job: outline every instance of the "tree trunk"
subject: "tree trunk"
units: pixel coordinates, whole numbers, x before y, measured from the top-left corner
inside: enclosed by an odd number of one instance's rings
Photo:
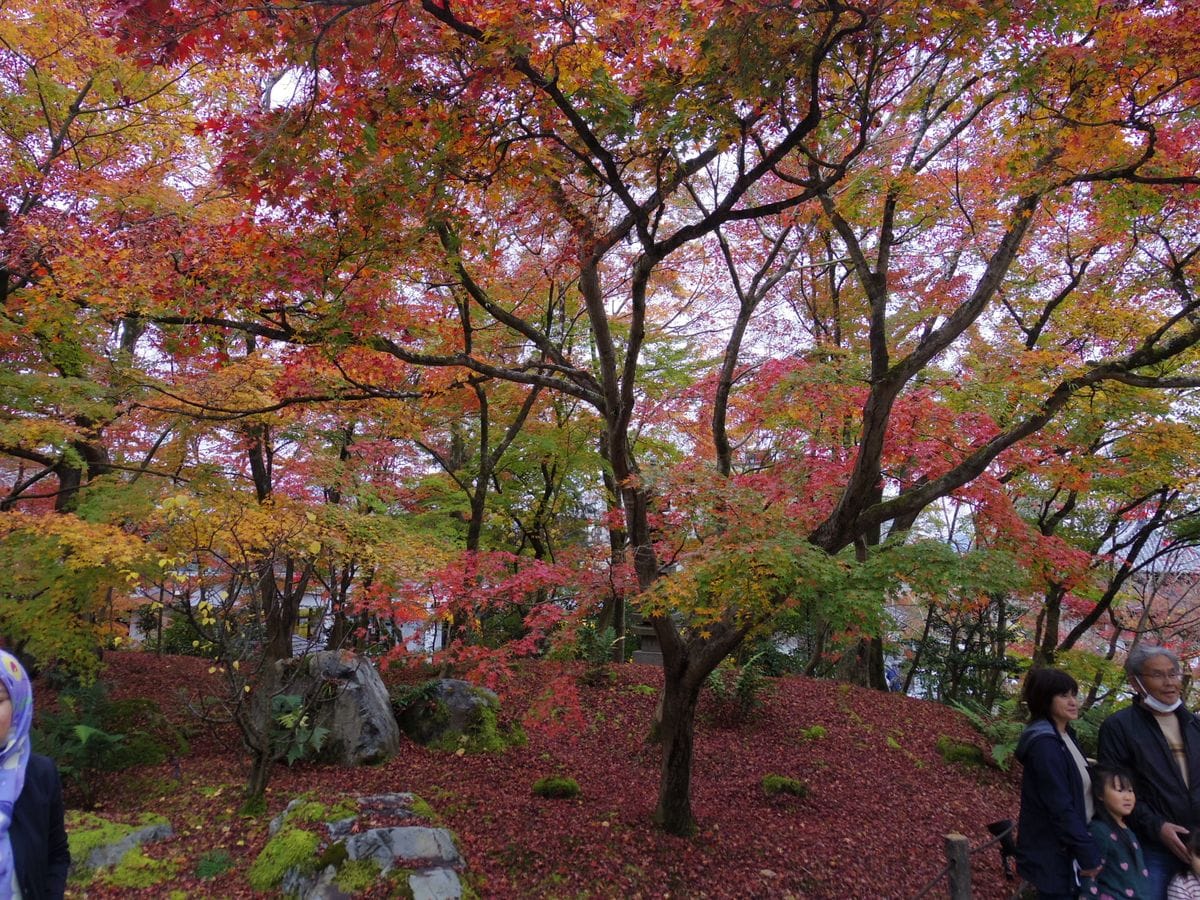
[[[1043,610],[1045,617],[1039,616],[1039,622],[1042,626],[1040,640],[1036,646],[1033,662],[1035,666],[1053,665],[1057,654],[1062,599],[1066,591],[1058,585],[1052,585],[1046,592]]]
[[[252,754],[252,765],[243,796],[244,803],[248,806],[255,804],[263,800],[274,762],[269,751],[267,752],[256,752]]]
[[[690,783],[692,766],[695,712],[702,680],[689,679],[685,676],[665,678],[661,705],[662,717],[659,734],[662,740],[662,770],[658,803],[653,820],[668,833],[688,837],[696,832],[696,824],[690,801]]]

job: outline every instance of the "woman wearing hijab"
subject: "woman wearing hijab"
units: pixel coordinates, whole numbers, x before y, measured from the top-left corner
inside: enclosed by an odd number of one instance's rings
[[[32,691],[28,675],[16,658],[0,649],[0,821],[0,900],[59,900],[63,899],[70,858],[64,822],[64,811],[59,773],[52,759],[31,752],[29,733],[33,712]]]

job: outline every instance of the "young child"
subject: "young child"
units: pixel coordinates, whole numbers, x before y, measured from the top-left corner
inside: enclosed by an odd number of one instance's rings
[[[1103,862],[1100,872],[1093,878],[1082,879],[1080,896],[1100,900],[1122,900],[1149,896],[1149,872],[1146,867],[1142,849],[1135,835],[1125,824],[1125,818],[1134,810],[1135,798],[1132,780],[1127,773],[1113,768],[1097,767],[1092,771],[1092,787],[1095,798],[1095,816],[1090,825],[1092,835],[1100,851]]]
[[[1194,828],[1188,835],[1186,842],[1190,855],[1190,871],[1176,875],[1169,884],[1166,895],[1167,900],[1200,900],[1200,828]]]

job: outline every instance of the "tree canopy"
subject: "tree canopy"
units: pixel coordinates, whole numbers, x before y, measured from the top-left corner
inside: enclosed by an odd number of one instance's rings
[[[931,601],[1017,593],[1035,609],[1032,636],[1043,658],[1075,645],[1113,609],[1129,576],[1103,581],[1107,565],[1137,569],[1150,551],[1190,535],[1199,312],[1196,294],[1200,10],[1177,2],[991,2],[680,0],[656,4],[488,0],[253,2],[121,0],[99,7],[57,2],[3,7],[4,107],[3,304],[5,509],[41,510],[136,536],[168,559],[182,553],[177,522],[151,508],[201,511],[187,545],[198,571],[247,583],[272,657],[288,656],[302,598],[315,590],[349,618],[392,601],[428,611],[447,659],[545,652],[590,622],[621,635],[631,609],[644,616],[664,656],[663,781],[658,817],[670,831],[688,832],[692,716],[704,677],[744,642],[799,614],[813,634],[814,660],[867,640],[878,669],[885,600],[907,590]],[[1027,569],[1022,584],[998,563],[987,585],[933,544],[939,509],[963,509],[969,537],[952,549],[1013,554]],[[242,522],[295,534],[221,549],[242,526],[220,513],[232,501]],[[394,566],[377,548],[385,538],[427,545],[429,558]],[[84,34],[89,11],[105,25]]]

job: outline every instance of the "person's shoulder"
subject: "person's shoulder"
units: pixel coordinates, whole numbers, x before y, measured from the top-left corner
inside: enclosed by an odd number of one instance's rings
[[[1102,731],[1128,727],[1139,720],[1140,711],[1136,702],[1108,715],[1101,723],[1100,730]]]
[[[1116,840],[1118,837],[1116,826],[1099,815],[1098,815],[1089,822],[1089,829],[1094,837],[1105,841],[1112,840]]]
[[[59,775],[56,763],[52,758],[39,754],[31,753],[26,766],[25,780],[27,784],[32,783],[43,785],[51,784],[59,780]]]

